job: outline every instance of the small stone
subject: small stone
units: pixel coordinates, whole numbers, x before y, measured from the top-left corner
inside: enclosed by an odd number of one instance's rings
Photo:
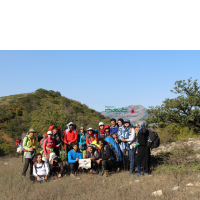
[[[139,180],[135,180],[135,182],[139,182]]]
[[[192,187],[195,185],[191,183],[190,183],[185,186]]]
[[[77,178],[77,180],[80,180],[80,178]]]
[[[151,194],[154,196],[162,196],[163,192],[162,194],[162,190],[157,190],[159,191],[155,191]]]
[[[129,183],[132,184],[132,182]]]
[[[173,146],[177,144],[174,142],[171,143],[172,147]]]
[[[195,183],[195,186],[199,187],[200,185],[200,183]]]
[[[104,182],[105,182],[105,180],[101,181]]]
[[[4,165],[8,165],[8,163],[4,163]]]
[[[180,187],[178,186],[176,186],[171,190],[176,191],[180,189]]]
[[[194,195],[194,192],[192,191],[190,191],[190,194]]]

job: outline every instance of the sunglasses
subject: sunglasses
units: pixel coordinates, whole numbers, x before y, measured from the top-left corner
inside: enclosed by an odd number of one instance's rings
[[[68,126],[74,126],[72,124]]]

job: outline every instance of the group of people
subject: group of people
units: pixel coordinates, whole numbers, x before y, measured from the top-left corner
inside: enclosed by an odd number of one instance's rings
[[[137,172],[136,177],[141,176],[141,167],[144,171],[143,175],[147,175],[149,171],[150,153],[150,148],[148,148],[147,143],[149,132],[145,125],[141,123],[131,124],[130,120],[116,119],[112,118],[110,121],[110,125],[106,125],[102,122],[99,123],[99,130],[94,130],[93,128],[89,128],[85,132],[84,127],[80,127],[80,132],[78,133],[76,129],[76,125],[72,122],[66,125],[66,128],[64,132],[64,137],[62,136],[60,128],[54,125],[50,126],[48,131],[40,142],[42,150],[40,153],[34,154],[36,147],[36,140],[34,134],[35,133],[34,129],[30,129],[28,133],[23,140],[23,145],[25,161],[22,176],[26,176],[26,172],[30,164],[30,175],[32,181],[46,181],[49,177],[60,178],[63,176],[65,169],[69,170],[71,177],[76,176],[78,172],[86,170],[79,167],[79,159],[91,159],[91,168],[87,169],[89,174],[99,174],[104,176],[108,176],[110,171],[114,169],[119,170],[125,170],[128,165],[130,174],[135,173],[135,166],[137,166]],[[60,153],[62,145],[67,155],[67,164],[64,166],[60,157]]]

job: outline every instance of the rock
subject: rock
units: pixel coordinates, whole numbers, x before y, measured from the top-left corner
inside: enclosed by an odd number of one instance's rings
[[[196,182],[198,183],[195,183],[195,186],[199,187],[200,185],[200,183]]]
[[[132,182],[129,183],[132,184]]]
[[[176,186],[171,190],[176,191],[180,189],[180,187],[178,186]]]
[[[77,180],[80,180],[80,178],[77,178]]]
[[[162,194],[162,190],[157,190],[159,191],[154,191],[152,194],[152,196],[162,196],[163,192]]]
[[[198,159],[200,159],[200,154],[197,154],[196,157]]]
[[[194,192],[193,191],[189,191],[191,192],[189,193],[194,195]]]
[[[139,180],[135,180],[135,182],[139,182]]]
[[[8,163],[4,163],[4,165],[8,165]]]
[[[192,187],[195,185],[191,183],[190,183],[185,186]]]
[[[174,142],[172,142],[171,145],[174,146],[177,144]]]

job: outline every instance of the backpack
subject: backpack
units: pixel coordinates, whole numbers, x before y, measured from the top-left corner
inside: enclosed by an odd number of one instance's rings
[[[157,148],[159,147],[160,143],[160,139],[157,133],[151,130],[149,130],[149,134],[147,144],[148,147],[152,149]]]
[[[41,168],[41,167],[37,167],[37,161],[35,156],[35,161],[33,158],[32,162],[33,160],[33,167],[35,168],[36,172],[37,175],[37,168]],[[45,163],[42,159],[42,168],[44,165],[45,167]]]
[[[104,140],[107,142],[110,148],[111,158],[111,160],[115,162],[119,162],[122,161],[122,156],[121,151],[119,147],[116,143],[112,137],[106,137]]]
[[[41,149],[43,149],[43,145],[44,141],[47,137],[45,137],[44,134],[42,140],[40,140],[40,145]]]
[[[29,134],[26,133],[22,133],[21,136],[21,142],[20,144],[23,148],[23,142],[24,138]],[[28,139],[29,141],[29,136]]]

